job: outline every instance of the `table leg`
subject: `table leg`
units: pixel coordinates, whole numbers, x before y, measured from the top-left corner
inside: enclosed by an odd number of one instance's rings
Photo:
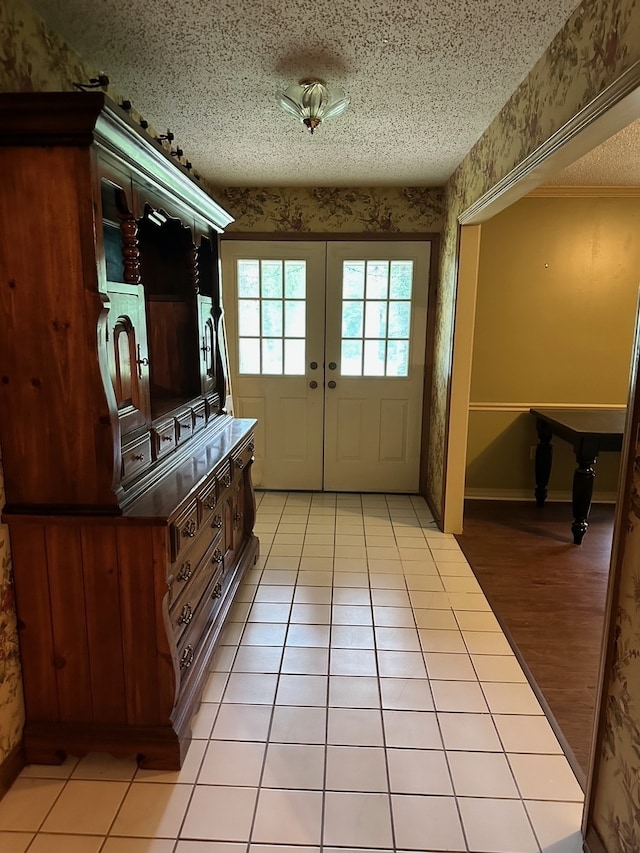
[[[537,431],[539,442],[536,448],[535,459],[535,478],[536,486],[535,493],[536,503],[538,507],[543,507],[547,494],[547,486],[550,476],[552,461],[552,443],[551,445],[552,432],[550,427],[545,421],[537,420]]]
[[[590,511],[595,475],[594,465],[596,461],[596,455],[590,455],[576,454],[578,465],[574,473],[573,486],[573,522],[571,528],[574,539],[574,544],[580,545],[588,527],[587,519]]]

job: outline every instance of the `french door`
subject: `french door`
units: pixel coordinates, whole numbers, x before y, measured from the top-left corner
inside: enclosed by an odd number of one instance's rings
[[[419,242],[276,242],[222,241],[223,302],[229,335],[234,414],[258,419],[253,481],[258,488],[297,490],[416,492],[418,488],[427,298],[430,244]]]

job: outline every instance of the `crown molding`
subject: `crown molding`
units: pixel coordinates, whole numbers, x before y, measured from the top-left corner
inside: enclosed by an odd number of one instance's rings
[[[540,186],[530,191],[525,197],[593,197],[616,198],[633,198],[640,197],[640,186],[560,186],[549,185],[545,186]]]

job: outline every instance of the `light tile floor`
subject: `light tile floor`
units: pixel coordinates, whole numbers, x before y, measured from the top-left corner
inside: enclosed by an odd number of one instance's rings
[[[355,851],[472,851],[476,853],[579,853],[583,794],[530,687],[454,538],[438,531],[422,498],[404,496],[264,493],[257,494],[261,558],[243,583],[217,650],[185,764],[179,773],[138,770],[134,762],[93,755],[57,767],[29,766],[0,803],[0,850],[4,853],[284,853],[351,853]]]

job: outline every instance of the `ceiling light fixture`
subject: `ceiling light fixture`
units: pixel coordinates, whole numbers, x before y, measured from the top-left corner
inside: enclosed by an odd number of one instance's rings
[[[283,111],[301,121],[309,130],[312,135],[321,122],[341,115],[346,110],[351,100],[342,90],[335,87],[330,90],[323,82],[312,79],[293,84],[283,91],[279,91],[276,95],[277,102]]]

